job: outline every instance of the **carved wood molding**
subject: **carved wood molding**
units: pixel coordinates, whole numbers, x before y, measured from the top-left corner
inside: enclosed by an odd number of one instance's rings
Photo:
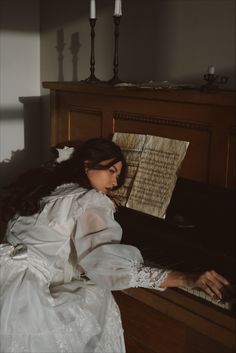
[[[164,125],[176,127],[180,127],[190,129],[205,131],[210,132],[211,130],[211,126],[206,124],[192,121],[188,122],[186,121],[178,120],[175,118],[168,117],[168,118],[159,117],[159,116],[150,115],[125,112],[119,112],[115,111],[113,114],[114,119],[116,120],[120,120],[133,121],[151,124],[160,125]]]
[[[92,109],[88,109],[88,107],[75,106],[74,105],[70,106],[68,111],[70,116],[72,112],[80,113],[90,115],[95,115],[100,117],[102,116],[102,112],[97,110]]]

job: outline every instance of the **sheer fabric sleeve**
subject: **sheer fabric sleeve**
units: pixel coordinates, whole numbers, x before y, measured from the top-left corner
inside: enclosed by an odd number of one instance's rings
[[[83,259],[80,263],[88,277],[99,286],[112,290],[120,290],[132,287],[141,287],[159,290],[162,291],[166,289],[165,287],[160,287],[161,284],[168,275],[170,271],[159,268],[152,268],[144,265],[142,256],[139,250],[135,247],[130,245],[116,244],[106,244],[96,248]]]
[[[78,219],[74,240],[78,262],[78,267],[84,271],[87,277],[99,286],[111,290],[120,290],[131,287],[142,287],[162,290],[166,289],[159,287],[168,274],[168,271],[161,269],[148,267],[143,264],[143,259],[141,253],[135,246],[120,244],[120,240],[122,235],[122,231],[120,225],[114,220],[114,208],[104,199],[100,198],[98,202],[92,203],[90,207],[89,204]]]

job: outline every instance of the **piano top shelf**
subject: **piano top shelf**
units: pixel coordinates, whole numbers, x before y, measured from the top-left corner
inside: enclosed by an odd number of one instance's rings
[[[208,105],[229,106],[235,107],[236,103],[235,99],[236,95],[236,91],[218,90],[206,91],[199,89],[188,88],[170,89],[143,88],[135,85],[131,86],[114,86],[105,82],[103,83],[92,84],[80,82],[43,82],[43,87],[55,91],[73,92],[85,94],[91,94],[95,95],[99,94],[104,95],[117,97],[117,96],[143,99],[150,100],[156,99],[157,100],[164,100],[180,102],[204,104]]]

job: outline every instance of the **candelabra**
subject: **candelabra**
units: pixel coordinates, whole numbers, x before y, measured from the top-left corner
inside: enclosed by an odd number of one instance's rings
[[[203,75],[204,79],[207,83],[204,85],[202,87],[203,90],[213,90],[218,89],[218,84],[226,84],[229,78],[230,77],[222,76],[221,75],[221,78],[219,74],[217,75],[210,73],[206,74]]]
[[[83,80],[83,82],[92,83],[97,83],[101,81],[97,78],[96,77],[94,73],[95,71],[95,54],[94,50],[95,32],[96,18],[91,18],[89,19],[91,30],[91,47],[90,64],[90,75],[87,79]]]
[[[118,55],[118,49],[119,31],[119,27],[121,19],[121,16],[115,15],[114,14],[113,18],[115,29],[114,29],[115,47],[114,51],[113,70],[113,74],[114,74],[112,78],[109,82],[112,84],[116,84],[121,82],[121,81],[118,76],[118,68],[119,64]]]

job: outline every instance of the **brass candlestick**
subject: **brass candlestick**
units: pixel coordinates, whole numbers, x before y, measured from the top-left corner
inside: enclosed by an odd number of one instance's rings
[[[101,81],[96,77],[94,73],[95,71],[95,53],[94,48],[95,36],[95,32],[96,18],[91,18],[89,19],[91,30],[91,47],[90,64],[90,75],[87,79],[83,80],[83,82],[92,83],[97,83]]]
[[[122,82],[119,78],[118,75],[118,68],[119,64],[118,55],[118,49],[119,31],[119,27],[121,19],[121,16],[114,15],[113,18],[115,29],[114,29],[115,47],[114,51],[113,70],[113,74],[114,72],[113,78],[108,83],[115,84]]]

